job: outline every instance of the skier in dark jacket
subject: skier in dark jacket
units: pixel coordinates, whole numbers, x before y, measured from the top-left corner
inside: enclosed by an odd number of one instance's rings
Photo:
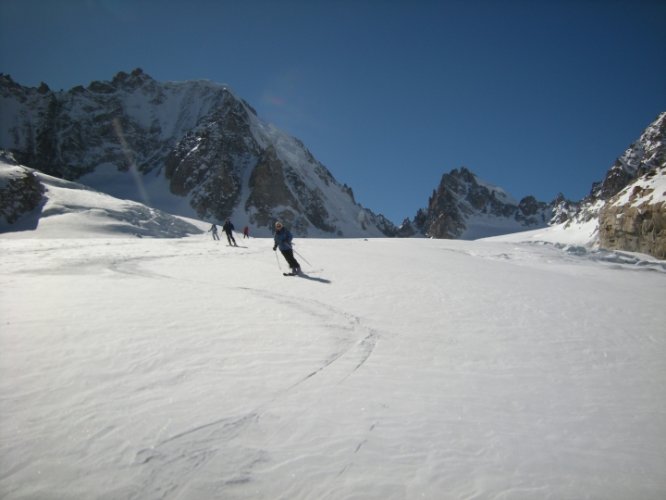
[[[226,234],[228,241],[229,245],[237,246],[237,244],[233,235],[234,226],[228,218],[227,218],[222,228]]]
[[[292,244],[293,236],[290,231],[283,226],[281,222],[276,222],[275,226],[274,245],[273,250],[275,251],[278,247],[291,269],[293,274],[297,274],[301,272],[300,265],[293,255],[293,251]]]

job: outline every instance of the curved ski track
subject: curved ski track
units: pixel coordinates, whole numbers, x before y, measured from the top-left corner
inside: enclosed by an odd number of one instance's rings
[[[198,476],[208,477],[206,466],[217,456],[226,457],[233,445],[229,442],[256,427],[264,413],[269,410],[272,404],[295,392],[306,383],[316,383],[316,378],[334,366],[339,367],[342,372],[337,383],[341,383],[360,369],[372,355],[380,336],[378,331],[362,325],[361,318],[314,299],[299,297],[292,297],[262,289],[246,287],[225,287],[280,304],[323,323],[327,327],[343,333],[344,341],[337,350],[332,350],[318,367],[302,375],[297,381],[273,394],[250,411],[240,415],[222,418],[187,429],[163,439],[153,446],[138,451],[131,468],[149,466],[148,477],[143,476],[138,490],[133,491],[130,498],[158,498],[162,499],[188,497],[189,486],[193,484]],[[229,471],[226,477],[216,477],[215,495],[223,494],[226,488],[250,482],[253,468],[258,465],[270,461],[265,450],[248,450],[236,456],[233,471]],[[178,257],[173,255],[116,258],[109,265],[109,269],[115,272],[152,278],[173,279],[169,276],[141,269],[141,264],[147,261]],[[220,288],[219,284],[196,280],[188,280],[196,283]],[[362,441],[350,454],[355,454],[364,445]],[[183,484],[182,478],[188,478]]]

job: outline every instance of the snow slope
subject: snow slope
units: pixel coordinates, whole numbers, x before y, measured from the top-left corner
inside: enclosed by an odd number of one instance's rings
[[[596,217],[585,221],[571,220],[564,223],[544,228],[484,238],[478,241],[513,243],[526,243],[551,244],[562,247],[580,247],[582,251],[588,251],[598,250],[599,246],[598,235],[598,220]]]
[[[665,263],[633,254],[568,251],[551,244],[413,239],[297,240],[296,247],[307,277],[283,277],[278,266],[286,267],[268,239],[238,240],[241,246],[234,249],[203,234],[177,239],[119,238],[117,232],[83,239],[75,221],[56,218],[58,232],[37,230],[0,235],[0,497],[4,499],[69,498],[106,499],[340,499],[361,498],[386,499],[662,499],[666,494],[666,394],[662,388],[666,373]]]
[[[22,166],[12,166],[0,160],[0,191],[11,179],[32,171],[44,188],[43,201],[40,206],[31,212],[23,215],[20,220],[13,224],[9,224],[0,216],[0,233],[6,232],[5,238],[23,238],[25,230],[31,236],[30,230],[37,228],[39,237],[77,237],[81,238],[96,237],[125,237],[129,235],[140,237],[180,237],[203,232],[208,226],[200,221],[175,216],[130,200],[119,199],[92,189],[78,183],[68,181],[47,175]]]

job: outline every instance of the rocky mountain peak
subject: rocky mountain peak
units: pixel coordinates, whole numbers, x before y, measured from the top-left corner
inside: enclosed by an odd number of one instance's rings
[[[629,183],[648,172],[666,164],[666,149],[665,145],[666,129],[666,112],[660,114],[654,122],[648,126],[639,139],[630,146],[616,161],[607,173],[603,181],[594,185],[591,194],[592,199],[608,200],[619,192]]]
[[[487,236],[502,227],[510,232],[545,226],[550,219],[552,210],[550,205],[538,201],[532,196],[527,196],[517,203],[502,189],[480,180],[472,171],[465,167],[461,167],[443,175],[439,185],[430,198],[427,209],[419,211],[411,224],[402,223],[401,231],[408,232],[413,228],[424,235],[437,238],[469,238]]]
[[[140,68],[136,68],[128,74],[128,73],[121,71],[116,74],[112,79],[112,83],[118,87],[123,86],[134,88],[148,82],[156,82]]]
[[[3,90],[13,89],[17,90],[23,87],[17,83],[12,79],[11,75],[3,73],[0,73],[0,88],[5,89]]]

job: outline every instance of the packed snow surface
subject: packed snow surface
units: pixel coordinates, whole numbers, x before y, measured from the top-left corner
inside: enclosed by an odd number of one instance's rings
[[[43,236],[39,230],[0,235],[0,496],[4,499],[416,499],[663,499],[666,495],[666,307],[666,271],[664,263],[638,254],[613,253],[535,242],[361,239],[345,240],[300,239],[295,246],[306,276],[284,278],[285,264],[268,239],[238,239],[238,249],[203,234],[177,239],[114,237],[78,238],[82,231],[64,227]]]

